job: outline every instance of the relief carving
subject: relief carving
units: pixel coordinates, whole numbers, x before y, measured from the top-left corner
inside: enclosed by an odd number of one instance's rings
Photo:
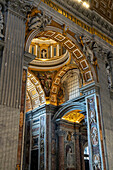
[[[110,89],[112,85],[111,74],[111,69],[109,64],[106,60],[105,64],[107,76],[108,86],[109,90]]]
[[[95,146],[98,144],[98,132],[96,127],[94,125],[91,129],[91,133],[92,145]]]
[[[90,125],[92,123],[96,123],[96,114],[94,109],[90,111]]]
[[[3,16],[2,9],[2,5],[0,3],[0,38],[4,38],[4,36],[2,32],[4,27],[3,26],[4,21],[3,20]]]
[[[88,116],[90,128],[90,131],[91,145],[90,145],[92,149],[91,153],[92,151],[92,169],[96,170],[100,170],[101,168],[101,163],[100,150],[99,141],[98,130],[97,127],[98,129],[97,121],[95,103],[96,105],[94,95],[93,97],[89,97],[88,102],[88,110],[89,114]]]
[[[113,75],[113,56],[112,52],[109,51],[107,54],[105,62],[106,71],[107,75],[108,87],[109,89],[113,88],[113,77],[112,79]]]
[[[86,56],[88,61],[94,66],[98,66],[97,61],[97,59],[95,55],[95,50],[97,49],[97,45],[95,41],[89,38],[84,35],[76,36],[78,35],[75,36],[83,51]]]
[[[100,170],[101,168],[100,155],[99,154],[95,154],[93,157],[93,166],[95,169],[96,170]]]

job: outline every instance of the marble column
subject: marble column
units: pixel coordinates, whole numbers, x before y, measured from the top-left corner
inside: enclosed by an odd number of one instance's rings
[[[53,46],[51,44],[50,49],[50,58],[54,57],[53,56]]]
[[[58,151],[59,155],[58,156],[59,166],[59,170],[64,170],[65,169],[64,166],[64,138],[65,132],[63,130],[59,130],[58,134],[59,136],[59,144]]]
[[[76,170],[81,170],[81,166],[80,153],[80,141],[79,130],[79,126],[76,126],[75,140],[75,153],[76,161],[75,159],[76,163]]]
[[[59,56],[59,44],[57,44],[57,56]]]
[[[35,48],[36,48],[35,52],[36,58],[38,53],[37,48],[38,46],[36,44]]]

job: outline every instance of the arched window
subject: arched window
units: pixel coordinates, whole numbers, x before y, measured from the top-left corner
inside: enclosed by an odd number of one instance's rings
[[[67,75],[64,75],[62,79],[63,81],[64,90],[65,96],[65,101],[73,99],[79,96],[80,95],[79,88],[79,70],[77,69],[72,69],[74,70],[70,70],[65,74]]]
[[[78,74],[74,73],[76,74],[71,75],[71,76],[67,81],[67,87],[69,98],[69,100],[75,98],[79,96],[79,83]]]

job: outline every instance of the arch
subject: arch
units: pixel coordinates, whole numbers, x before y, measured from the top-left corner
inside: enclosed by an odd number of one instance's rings
[[[86,57],[79,47],[78,47],[76,39],[70,34],[68,32],[66,35],[62,34],[62,29],[52,26],[48,25],[50,26],[46,26],[44,31],[40,32],[40,30],[39,29],[31,30],[26,38],[25,48],[25,52],[26,50],[28,53],[29,47],[33,38],[45,37],[54,40],[66,48],[71,54],[75,62],[75,64],[79,69],[83,79],[83,86],[84,86],[91,83],[91,82],[96,81],[97,77],[97,74],[94,67],[87,61]],[[60,81],[61,77],[60,74],[66,73],[65,69],[69,70],[70,69],[69,62],[66,67],[66,64],[62,65],[61,69],[57,74],[52,84],[50,99],[50,103],[54,105],[57,105],[57,96],[60,85]],[[70,67],[76,67],[74,65]]]
[[[40,82],[33,74],[33,72],[32,74],[29,70],[27,76],[27,83],[26,98],[26,112],[31,111],[33,109],[34,109],[43,104],[45,104],[46,100],[45,99],[45,94],[43,90]]]
[[[95,75],[92,75],[96,73],[94,73],[94,69],[92,73],[91,67],[89,63],[86,58],[86,57],[80,49],[76,44],[76,40],[70,35],[69,34],[66,36],[62,34],[62,30],[58,28],[52,26],[48,26],[44,29],[46,30],[42,32],[41,33],[39,29],[32,30],[28,35],[26,39],[25,49],[28,53],[29,47],[33,38],[38,37],[44,37],[52,39],[58,42],[59,43],[60,43],[71,53],[74,58],[75,61],[81,71],[81,72],[83,75],[84,80],[85,84],[87,84],[95,80],[94,79]]]
[[[57,105],[57,95],[61,84],[61,80],[62,78],[68,71],[77,68],[75,69],[79,68],[75,65],[73,64],[69,64],[71,65],[65,66],[57,72],[57,73],[52,83],[52,85],[50,93],[50,103],[56,105]]]
[[[57,120],[58,118],[58,120],[62,118],[63,116],[72,111],[78,110],[80,113],[84,113],[85,111],[85,105],[82,104],[78,102],[73,102],[67,105],[66,104],[58,110],[55,114],[53,118],[53,120]]]

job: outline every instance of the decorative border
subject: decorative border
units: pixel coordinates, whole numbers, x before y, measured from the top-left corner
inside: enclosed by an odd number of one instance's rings
[[[82,58],[83,56],[83,55],[80,51],[79,49],[75,49],[73,52],[74,56],[78,59]],[[79,55],[80,56],[77,56],[77,52]]]
[[[64,43],[65,47],[66,45],[68,49],[71,49],[75,47],[75,45],[69,40],[68,40]]]
[[[65,38],[62,34],[58,34],[54,37],[57,41],[61,41],[60,42],[64,40],[65,40],[66,36]]]
[[[98,116],[97,105],[95,95],[91,95],[86,98],[87,108],[87,113],[88,129],[88,139],[90,155],[90,168],[93,169],[97,168],[98,169],[103,169],[102,159],[101,152],[101,148],[102,150],[100,143],[100,136],[98,126],[100,122],[98,122],[98,118],[97,114]]]

